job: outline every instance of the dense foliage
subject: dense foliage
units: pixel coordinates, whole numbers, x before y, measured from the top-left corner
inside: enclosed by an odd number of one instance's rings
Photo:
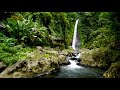
[[[111,12],[81,12],[80,14],[79,12],[80,21],[79,28],[81,31],[82,39],[82,43],[83,47],[89,48],[90,49],[102,47],[107,47],[109,44],[114,42],[120,40],[119,35],[120,31],[119,26],[120,23],[119,18],[120,17],[119,13]]]
[[[72,38],[74,30],[74,24],[76,20],[77,16],[77,13],[75,12],[1,12],[0,15],[1,13],[0,20],[1,18],[0,27],[0,44],[1,48],[0,52],[1,52],[0,60],[4,61],[5,63],[9,63],[9,64],[13,62],[15,63],[18,59],[23,59],[21,55],[18,55],[19,51],[22,53],[26,53],[27,50],[28,52],[30,48],[34,48],[36,46],[41,46],[56,47],[60,47],[60,49],[68,48],[69,45],[70,47],[72,40]],[[24,49],[23,51],[20,49]],[[24,57],[26,56],[24,55],[23,55]],[[8,55],[9,54],[11,55]],[[9,58],[10,57],[12,58]]]
[[[64,49],[69,47],[67,46],[71,46],[72,42],[73,35],[75,22],[78,18],[79,19],[78,28],[78,32],[80,36],[80,39],[81,43],[80,48],[84,48],[91,49],[93,50],[97,48],[98,52],[96,51],[93,52],[93,58],[97,61],[102,62],[108,65],[108,67],[113,63],[120,60],[119,58],[120,56],[120,36],[119,38],[120,30],[120,13],[116,12],[1,12],[0,15],[0,60],[4,62],[9,65],[15,63],[18,59],[22,60],[26,59],[28,53],[32,51],[36,46],[45,46],[55,48],[55,47],[59,47],[59,49]]]
[[[4,20],[2,20],[2,23],[5,29],[5,30],[2,31],[6,36],[11,37],[17,39],[18,43],[23,43],[27,45],[35,46],[36,45],[45,45],[52,46],[54,42],[52,41],[55,39],[61,39],[61,42],[64,43],[65,47],[67,48],[68,45],[70,45],[74,28],[74,24],[77,16],[77,13],[73,13],[57,12],[16,12],[12,14],[11,17],[7,18]]]
[[[104,75],[104,76],[109,78],[112,77],[120,77],[119,70],[119,63],[118,63],[120,60],[120,36],[119,38],[120,30],[120,13],[118,12],[81,12],[80,11],[79,16],[80,21],[79,28],[81,32],[82,48],[85,48],[92,49],[93,53],[92,52],[92,56],[95,61],[96,62],[100,63],[104,66],[108,67],[109,68],[107,72]]]

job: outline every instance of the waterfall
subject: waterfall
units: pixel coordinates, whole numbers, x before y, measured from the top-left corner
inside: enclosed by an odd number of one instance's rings
[[[76,60],[78,60],[80,56],[80,52],[79,54],[78,51],[77,51],[80,44],[80,40],[79,33],[77,31],[78,19],[77,19],[75,24],[74,31],[73,40],[72,44],[72,48],[77,52],[75,56],[74,55],[75,60],[72,60],[71,61],[70,57],[67,57],[67,61],[71,62],[69,63],[71,64],[67,66],[70,66],[67,68],[80,68],[80,66],[76,65],[77,61]]]
[[[77,31],[78,19],[77,19],[75,24],[74,31],[73,40],[72,45],[72,47],[75,51],[78,47],[78,42],[79,44],[77,37],[78,39],[77,35]]]

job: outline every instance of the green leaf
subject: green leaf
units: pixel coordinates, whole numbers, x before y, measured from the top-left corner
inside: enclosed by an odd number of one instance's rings
[[[7,18],[8,25],[9,24],[16,25],[17,24],[17,20],[16,20],[12,18]]]

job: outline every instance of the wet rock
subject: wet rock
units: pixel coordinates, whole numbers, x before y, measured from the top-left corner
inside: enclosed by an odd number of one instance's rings
[[[69,65],[71,63],[69,61],[65,61],[65,62],[60,65]]]
[[[80,63],[78,62],[75,63],[78,65],[80,65]]]

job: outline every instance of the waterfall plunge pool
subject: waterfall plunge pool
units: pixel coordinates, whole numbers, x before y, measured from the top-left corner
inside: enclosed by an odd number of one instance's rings
[[[101,78],[103,74],[105,71],[101,69],[97,68],[90,67],[80,66],[76,64],[76,61],[78,60],[72,60],[68,58],[67,61],[71,62],[70,63],[69,65],[60,66],[60,70],[58,72],[46,75],[45,75],[39,78]],[[73,39],[72,46],[72,47],[76,52],[80,44],[80,40],[79,35],[77,31],[77,27],[78,23],[79,20],[77,19],[75,24],[74,31]],[[80,53],[77,54],[75,58],[79,58],[80,57]]]
[[[38,78],[102,78],[102,76],[105,71],[99,68],[90,67],[80,66],[76,64],[76,60],[70,60],[69,59],[70,63],[69,65],[65,65],[61,66],[60,67],[59,71],[56,72],[51,74],[45,75],[41,77]]]

